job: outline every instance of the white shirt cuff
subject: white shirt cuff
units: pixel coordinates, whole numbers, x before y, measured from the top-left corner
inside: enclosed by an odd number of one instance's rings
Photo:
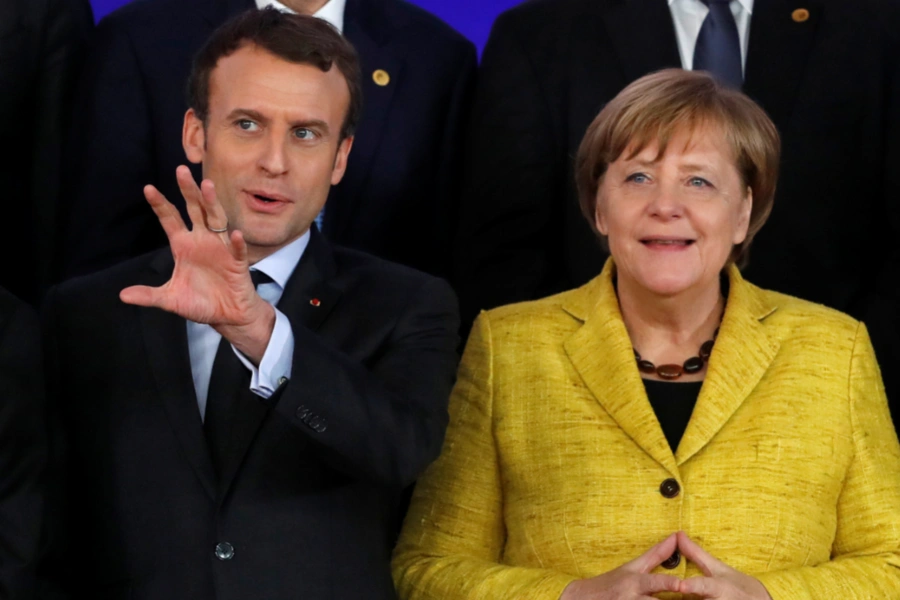
[[[233,350],[240,360],[251,372],[250,388],[253,393],[267,400],[283,382],[290,378],[292,365],[294,346],[294,337],[288,318],[276,308],[276,319],[272,334],[258,368],[239,351],[232,346]]]

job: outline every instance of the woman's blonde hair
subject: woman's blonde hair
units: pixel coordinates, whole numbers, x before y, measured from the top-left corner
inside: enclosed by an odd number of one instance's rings
[[[632,158],[654,142],[658,144],[660,158],[665,152],[668,144],[675,134],[682,131],[695,132],[702,128],[711,126],[724,132],[744,188],[752,189],[753,203],[746,240],[734,247],[729,261],[745,267],[751,241],[771,213],[778,173],[780,141],[776,127],[762,109],[744,94],[721,85],[708,73],[666,69],[643,77],[630,84],[605,106],[588,128],[576,155],[575,173],[579,202],[583,215],[605,245],[605,237],[596,228],[595,214],[598,190],[609,165],[620,157],[628,150]]]

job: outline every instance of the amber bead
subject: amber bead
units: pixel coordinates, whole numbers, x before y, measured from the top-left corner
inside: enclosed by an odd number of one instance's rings
[[[714,340],[708,340],[702,345],[699,351],[699,357],[705,361],[708,361],[711,355],[713,348],[714,344]]]
[[[702,370],[704,366],[704,360],[699,357],[692,357],[685,361],[683,365],[684,372],[690,374],[696,373]]]
[[[641,372],[646,373],[655,373],[656,369],[655,365],[651,362],[646,360],[638,360],[638,367]]]
[[[656,374],[662,378],[668,380],[678,379],[683,373],[684,371],[682,366],[673,364],[665,364],[656,368]]]

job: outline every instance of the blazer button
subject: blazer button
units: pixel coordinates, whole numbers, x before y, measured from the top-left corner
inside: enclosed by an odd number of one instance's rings
[[[234,549],[231,544],[226,542],[222,542],[217,544],[215,548],[215,554],[218,559],[224,561],[232,559],[234,555]]]
[[[299,419],[305,422],[310,417],[311,412],[308,408],[302,405],[297,408],[296,414]]]
[[[677,548],[672,555],[660,564],[664,568],[670,570],[674,569],[679,566],[681,558],[680,552]]]
[[[663,481],[660,485],[659,492],[666,498],[672,499],[678,496],[680,492],[680,486],[676,479],[669,478]]]
[[[278,382],[279,387],[283,385],[288,382],[288,378],[283,376],[279,378],[277,384]]]
[[[320,418],[318,423],[316,424],[315,429],[318,433],[324,433],[327,429],[327,422],[324,418]]]

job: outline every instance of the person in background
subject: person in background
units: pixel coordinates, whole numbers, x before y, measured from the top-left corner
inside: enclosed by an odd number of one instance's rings
[[[348,169],[341,183],[333,188],[326,210],[316,220],[327,239],[444,277],[449,272],[451,225],[455,220],[462,140],[477,59],[474,45],[430,13],[401,0],[193,0],[138,0],[101,19],[75,101],[75,119],[68,144],[66,188],[63,197],[67,212],[66,276],[88,273],[165,245],[165,240],[141,193],[144,184],[153,183],[187,216],[173,173],[184,160],[179,122],[187,107],[183,94],[192,57],[215,27],[239,12],[268,6],[320,17],[335,26],[355,47],[362,63],[364,107]]]
[[[547,298],[483,312],[474,323],[451,400],[451,422],[442,454],[418,483],[394,558],[394,577],[402,600],[631,600],[636,598],[759,600],[877,599],[900,597],[900,451],[868,332],[862,323],[833,309],[758,287],[744,279],[739,268],[772,210],[779,162],[779,139],[774,124],[751,99],[704,74],[672,69],[639,78],[605,106],[587,130],[574,162],[579,200],[585,220],[611,254],[601,273],[584,286]]]
[[[389,565],[402,492],[439,453],[447,420],[447,403],[456,370],[459,320],[454,293],[441,279],[330,243],[311,225],[345,172],[361,108],[360,67],[353,47],[328,22],[269,9],[245,12],[219,27],[196,57],[190,80],[190,108],[183,117],[183,146],[189,161],[202,164],[203,181],[199,187],[186,166],[178,167],[177,178],[192,227],[153,185],[143,190],[171,245],[106,270],[67,282],[49,292],[45,312],[51,381],[59,382],[56,403],[67,442],[68,540],[56,553],[66,571],[59,577],[73,597],[218,599],[276,598],[392,600],[394,594]]]
[[[600,271],[608,255],[579,214],[573,175],[573,159],[583,133],[598,111],[629,83],[650,72],[669,67],[709,70],[759,103],[776,124],[783,140],[782,167],[775,212],[755,242],[746,271],[753,282],[844,311],[868,324],[890,398],[900,394],[900,249],[894,242],[900,235],[900,179],[894,174],[900,161],[900,0],[730,0],[535,0],[516,7],[498,17],[484,51],[473,111],[458,240],[456,286],[467,322],[481,309],[536,298],[584,284]]]
[[[44,403],[44,386],[39,322],[31,307],[0,287],[0,597],[11,600],[22,600],[34,598],[36,587],[36,574],[43,546],[41,539],[46,483],[47,443]]]
[[[76,77],[93,24],[92,10],[87,0],[5,0],[0,6],[0,113],[6,116],[2,141],[7,151],[0,167],[0,183],[4,196],[4,234],[0,240],[0,251],[6,257],[16,257],[0,269],[0,285],[35,307],[49,286],[56,269],[55,258],[59,243],[58,210],[63,137],[69,122],[69,109]]]

